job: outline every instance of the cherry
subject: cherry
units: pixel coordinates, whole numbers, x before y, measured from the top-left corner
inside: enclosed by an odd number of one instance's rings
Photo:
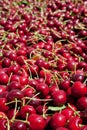
[[[2,66],[5,67],[9,67],[11,64],[11,60],[8,58],[4,58],[2,62]]]
[[[58,89],[57,85],[54,84],[50,86],[52,87],[49,88],[50,93],[52,94],[54,92],[59,90],[59,87]]]
[[[34,107],[35,108],[40,105],[41,105],[41,102],[39,97],[36,97],[30,101],[29,104],[30,105]],[[34,96],[34,95],[33,94],[33,96]]]
[[[22,85],[26,85],[28,82],[28,77],[24,76],[20,76],[19,78],[21,86]]]
[[[0,85],[0,95],[4,92],[6,91],[6,86]]]
[[[27,97],[32,97],[33,96],[35,91],[33,87],[31,88],[32,87],[28,88],[27,88],[22,91],[24,96]]]
[[[61,127],[65,126],[66,122],[66,119],[64,115],[60,113],[55,113],[52,117],[50,122],[51,124],[52,129],[55,130],[60,127]]]
[[[20,115],[23,119],[26,119],[27,113],[29,115],[33,114],[37,113],[36,112],[33,106],[27,105],[26,105],[22,107],[21,106]]]
[[[8,75],[5,73],[0,73],[0,78],[1,76],[0,80],[0,84],[7,84],[9,79]]]
[[[86,84],[81,83],[80,81],[76,81],[72,86],[71,91],[72,96],[77,97],[81,97],[86,95],[87,93],[87,89],[85,85]]]
[[[36,112],[41,115],[46,112],[47,108],[47,106],[40,105],[36,108]]]
[[[39,115],[35,114],[31,114],[28,118],[28,122],[30,123],[29,126],[29,130],[44,130],[45,128],[45,122],[44,118]]]
[[[67,90],[70,86],[70,80],[66,80],[68,79],[65,80],[60,82],[60,89]]]
[[[20,90],[16,89],[14,89],[10,91],[7,96],[8,101],[11,101],[15,99],[16,98],[20,100],[23,98],[23,94]]]
[[[9,57],[11,60],[15,61],[17,57],[17,56],[16,52],[10,52]]]
[[[53,101],[54,105],[61,106],[65,104],[67,100],[67,97],[65,92],[63,91],[65,90],[60,90],[56,91],[52,93]]]
[[[77,74],[73,74],[71,78],[73,81],[78,81],[83,82],[84,80],[84,75],[76,73]]]
[[[49,93],[49,88],[47,84],[43,83],[39,83],[38,85],[37,83],[36,90],[39,92],[41,92],[41,96],[46,97]]]
[[[87,97],[82,97],[78,99],[77,102],[77,106],[79,110],[85,110],[87,107]]]
[[[74,71],[75,69],[76,67],[77,69],[77,62],[73,61],[68,61],[67,67],[70,71]]]
[[[13,74],[17,74],[20,68],[20,65],[16,63],[17,64],[14,64],[9,67],[9,71],[15,73]]]
[[[80,130],[80,126],[79,126],[82,122],[81,118],[77,116],[73,117],[72,116],[68,123],[68,127],[66,127],[70,130]]]
[[[8,90],[17,89],[21,89],[21,87],[20,83],[16,81],[13,81],[7,86]]]
[[[10,119],[11,120],[14,116],[15,110],[16,109],[12,108],[8,110],[6,114],[9,120]],[[17,118],[19,114],[19,112],[16,112],[15,118]]]
[[[11,124],[11,128],[9,129],[14,130],[26,130],[27,128],[27,126],[24,122],[20,121],[15,121]]]
[[[19,82],[20,80],[20,76],[16,74],[13,74],[11,77],[10,81],[13,82],[11,81],[15,81]]]
[[[4,118],[0,118],[0,129],[3,130],[7,130],[7,120]]]
[[[9,108],[6,104],[7,101],[6,98],[0,98],[0,111],[7,112]]]
[[[66,117],[66,120],[69,120],[73,115],[74,117],[74,111],[70,108],[66,107],[68,108],[63,109],[61,113]]]

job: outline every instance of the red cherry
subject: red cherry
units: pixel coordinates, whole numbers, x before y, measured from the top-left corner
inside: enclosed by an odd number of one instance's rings
[[[70,80],[64,80],[60,82],[60,89],[67,90],[70,86]]]
[[[22,107],[21,106],[20,115],[23,119],[26,119],[27,114],[31,115],[29,114],[35,114],[36,112],[33,106],[27,105],[26,105]]]
[[[0,80],[0,84],[7,84],[9,79],[8,75],[5,73],[0,73],[0,78],[1,76]]]
[[[22,91],[25,97],[32,97],[33,96],[35,91],[33,87],[31,88],[27,88]]]
[[[6,90],[6,86],[0,85],[0,95],[4,93],[3,92],[7,91]]]
[[[74,116],[73,118],[72,116],[68,123],[68,129],[71,130],[80,130],[80,126],[79,126],[82,122],[81,118],[77,116]]]
[[[65,104],[67,100],[67,96],[65,92],[63,91],[65,90],[59,90],[57,91],[52,93],[53,101],[54,105],[61,106]]]
[[[0,111],[5,112],[7,112],[9,108],[6,104],[7,101],[6,98],[0,98]]]
[[[8,101],[11,101],[15,99],[16,98],[20,100],[23,98],[23,94],[20,90],[16,89],[14,89],[10,91],[7,96]]]
[[[25,123],[21,121],[14,121],[11,125],[11,126],[10,130],[26,130],[27,128],[27,127],[26,123]]]
[[[41,92],[41,96],[46,97],[49,93],[49,88],[47,84],[43,83],[39,83],[38,85],[37,83],[36,90],[39,92]]]
[[[7,120],[4,118],[0,118],[0,129],[3,130],[7,130]]]
[[[87,97],[82,97],[78,99],[77,102],[77,106],[79,110],[85,110],[87,107]]]
[[[75,97],[81,97],[86,95],[87,93],[87,89],[85,85],[86,84],[81,83],[80,81],[76,81],[72,86],[71,91],[72,96]]]
[[[5,67],[9,67],[11,64],[11,60],[8,58],[4,58],[2,62],[2,66]]]
[[[29,126],[29,130],[44,130],[45,128],[45,120],[43,119],[44,118],[39,115],[35,114],[31,114],[28,118],[29,124],[30,122]]]
[[[65,116],[68,121],[73,115],[74,117],[74,111],[70,108],[66,107],[68,108],[63,109],[61,113]]]
[[[10,119],[11,120],[14,116],[15,109],[11,109],[11,107],[7,112],[6,114],[9,120]],[[17,112],[15,116],[15,118],[18,116],[19,112]]]
[[[53,130],[56,130],[57,128],[65,126],[66,122],[66,119],[64,115],[60,113],[56,113],[52,116],[51,121],[50,123],[52,124],[50,124]]]

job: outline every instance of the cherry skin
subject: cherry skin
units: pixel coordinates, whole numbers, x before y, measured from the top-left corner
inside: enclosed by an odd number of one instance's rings
[[[2,66],[5,67],[9,67],[11,64],[11,60],[8,58],[4,58],[2,62]]]
[[[69,119],[68,128],[70,130],[80,130],[80,126],[79,126],[82,122],[81,118],[77,116],[73,116],[75,117],[71,117],[70,121]]]
[[[13,89],[21,89],[21,87],[20,83],[16,81],[14,81],[10,82],[10,83],[7,87],[9,91]]]
[[[29,130],[44,130],[45,128],[45,121],[43,117],[39,115],[35,114],[31,114],[28,118],[28,122],[30,123],[29,126]]]
[[[79,110],[85,110],[87,107],[87,97],[82,97],[78,99],[77,102],[77,106]]]
[[[6,86],[0,85],[0,95],[4,93],[3,92],[7,91],[6,90]]]
[[[37,108],[40,104],[41,106],[41,102],[39,97],[36,97],[30,101],[29,105],[33,106],[36,110],[36,106]],[[33,96],[34,96],[34,95],[33,94]]]
[[[84,84],[79,81],[75,81],[77,82],[73,82],[75,83],[73,84],[71,89],[71,93],[73,97],[81,97],[86,95],[87,93],[87,89],[85,85],[86,84]]]
[[[60,84],[60,88],[64,90],[67,90],[70,86],[70,80],[63,80],[65,81],[61,81]]]
[[[10,91],[7,96],[8,101],[11,101],[15,99],[16,98],[20,100],[23,98],[23,94],[20,90],[16,89],[14,89]]]
[[[67,97],[65,92],[63,91],[65,90],[59,90],[57,91],[52,93],[53,101],[54,105],[61,106],[65,104],[67,100]]]
[[[4,118],[0,118],[0,129],[3,130],[7,130],[7,120]]]
[[[33,96],[35,91],[33,87],[31,88],[27,88],[22,91],[24,96],[27,97],[32,97]]]
[[[64,115],[60,113],[56,113],[52,116],[51,121],[50,123],[52,124],[50,124],[53,130],[56,130],[57,128],[65,126],[66,122],[66,119]]]
[[[23,119],[26,119],[27,114],[31,115],[29,114],[35,114],[36,112],[36,111],[33,106],[27,105],[26,105],[22,107],[21,106],[20,115]]]
[[[6,98],[0,98],[0,111],[5,112],[7,112],[9,108],[6,104],[7,100]]]
[[[74,116],[74,111],[70,108],[66,107],[68,108],[63,109],[61,113],[65,116],[68,121],[71,117],[72,116]]]
[[[14,130],[26,130],[27,128],[27,126],[24,122],[20,121],[15,121],[11,124],[11,128],[9,129]]]
[[[37,83],[36,90],[39,92],[41,92],[41,96],[46,97],[49,93],[49,88],[47,84],[43,83],[39,83],[38,85]]]
[[[6,73],[2,73],[2,75],[0,72],[0,78],[1,76],[0,80],[0,84],[7,84],[9,79],[8,75]]]

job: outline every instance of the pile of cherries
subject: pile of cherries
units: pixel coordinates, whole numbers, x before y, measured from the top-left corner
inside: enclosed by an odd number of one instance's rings
[[[0,130],[87,130],[87,0],[0,0]]]

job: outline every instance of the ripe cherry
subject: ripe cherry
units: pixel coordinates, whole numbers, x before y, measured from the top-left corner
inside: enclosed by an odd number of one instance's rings
[[[33,106],[27,105],[26,105],[22,107],[21,106],[20,115],[23,119],[26,119],[27,113],[29,115],[33,114],[37,113],[36,112]]]
[[[70,108],[66,107],[68,108],[63,109],[61,113],[65,116],[68,121],[73,115],[74,117],[74,111]]]
[[[36,90],[41,93],[41,96],[46,97],[49,93],[49,88],[47,84],[43,83],[39,83],[38,85],[37,83]]]
[[[27,127],[26,123],[25,123],[21,121],[14,121],[11,125],[11,126],[10,130],[26,130],[27,128]]]
[[[23,98],[23,94],[20,90],[16,89],[14,89],[10,91],[7,96],[8,101],[11,101],[15,99],[16,98],[20,100]]]
[[[57,128],[65,126],[66,122],[66,119],[64,115],[60,113],[56,113],[52,116],[51,121],[50,123],[52,124],[50,124],[53,130],[56,130]]]
[[[11,60],[8,58],[4,58],[2,62],[2,66],[5,67],[9,67],[11,64]]]
[[[72,116],[68,123],[68,127],[66,127],[70,130],[80,130],[80,126],[79,126],[82,122],[81,118],[77,116],[74,116],[73,118]]]
[[[85,96],[86,97],[82,97],[77,100],[77,106],[79,110],[85,110],[87,107],[87,97]]]
[[[45,121],[43,117],[39,115],[35,114],[31,114],[28,118],[29,124],[30,122],[29,126],[29,130],[44,130],[45,128]]]
[[[65,92],[63,91],[65,90],[60,90],[56,91],[52,93],[53,101],[54,105],[61,106],[65,104],[67,100],[67,96]]]
[[[84,84],[79,81],[75,81],[77,82],[73,82],[75,83],[73,84],[71,89],[71,93],[73,97],[81,97],[86,95],[87,93],[87,89],[85,85],[86,84]]]
[[[8,75],[5,73],[0,73],[0,78],[1,76],[0,80],[0,84],[7,84],[9,79]]]

